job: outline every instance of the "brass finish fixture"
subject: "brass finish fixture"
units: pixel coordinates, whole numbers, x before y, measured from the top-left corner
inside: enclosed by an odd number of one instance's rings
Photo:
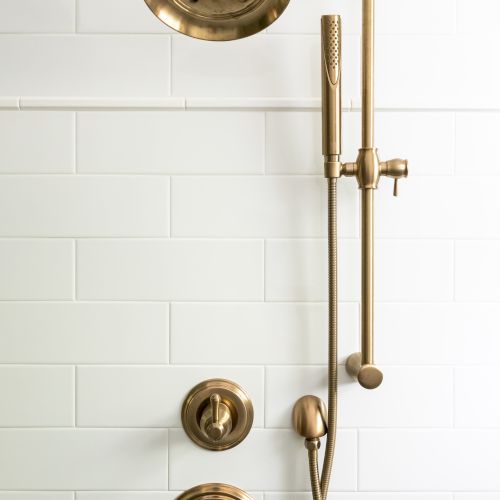
[[[329,316],[328,329],[328,410],[325,415],[325,405],[320,399],[313,396],[306,396],[298,400],[293,410],[293,421],[296,431],[305,438],[305,445],[308,453],[311,487],[314,500],[327,500],[336,443],[337,423],[338,356],[337,352],[338,334],[337,259],[337,178],[342,174],[342,166],[340,162],[341,146],[341,22],[339,15],[322,16],[321,23],[322,53],[322,87],[323,149],[325,172],[328,182],[328,312]],[[327,432],[327,439],[321,477],[319,473],[318,453],[320,439]]]
[[[225,41],[243,38],[254,34],[264,29],[274,22],[282,13],[288,5],[290,0],[144,0],[151,10],[159,19],[170,27],[179,32],[195,38],[214,41]]]
[[[253,421],[253,408],[251,400],[242,388],[236,383],[223,379],[212,379],[200,383],[191,390],[184,402],[182,409],[182,424],[187,434],[195,443],[204,448],[215,451],[227,450],[239,444],[249,434]]]
[[[325,404],[320,398],[310,395],[302,397],[295,403],[292,414],[293,425],[297,433],[308,440],[319,438],[324,436],[327,432],[327,409]]]
[[[322,115],[323,125],[323,153],[325,160],[325,176],[330,177],[339,177],[341,166],[339,160],[341,152],[341,48],[341,21],[340,16],[332,15],[330,16],[322,16],[321,21],[322,53],[321,63],[322,75],[322,99],[323,111]]]
[[[361,386],[367,389],[372,389],[380,386],[383,380],[383,372],[371,363],[362,363],[362,354],[358,352],[359,353],[354,353],[349,356],[346,362],[346,370],[352,377],[357,379]]]
[[[355,163],[349,163],[342,165],[341,171],[343,175],[356,177],[361,193],[361,234],[362,254],[361,261],[362,273],[361,296],[361,353],[352,353],[346,363],[347,372],[359,381],[361,386],[368,389],[374,389],[382,383],[383,373],[375,366],[374,355],[374,191],[377,187],[381,176],[386,176],[394,179],[394,195],[398,196],[398,180],[408,176],[407,160],[396,159],[380,163],[374,144],[374,50],[375,46],[374,27],[374,0],[363,0],[362,69],[362,145]]]
[[[209,483],[196,486],[186,491],[177,497],[176,500],[254,500],[246,492],[236,487],[230,485],[219,483]]]
[[[408,176],[407,160],[397,159],[381,163],[374,145],[374,0],[363,0],[362,113],[362,142],[356,162],[341,163],[341,22],[338,16],[323,16],[321,20],[322,50],[322,102],[324,170],[328,183],[328,244],[329,296],[328,407],[327,422],[325,426],[325,403],[313,396],[305,396],[295,403],[292,417],[295,430],[304,438],[308,453],[311,488],[314,500],[327,500],[335,447],[337,424],[337,396],[338,374],[337,341],[337,180],[342,176],[356,177],[361,194],[361,211],[362,279],[361,312],[362,352],[350,355],[346,364],[347,371],[365,388],[374,389],[382,383],[383,375],[374,363],[374,194],[382,175],[394,179],[394,196],[398,194],[398,180]],[[327,433],[326,451],[320,479],[318,457],[321,436]]]

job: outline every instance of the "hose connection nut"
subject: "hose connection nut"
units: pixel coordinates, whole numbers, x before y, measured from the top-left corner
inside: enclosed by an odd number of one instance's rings
[[[332,156],[325,156],[324,163],[324,174],[325,178],[339,178],[342,174],[342,165],[337,154]]]
[[[313,438],[311,439],[305,439],[304,444],[305,448],[309,451],[316,451],[320,450],[321,442],[319,438]]]

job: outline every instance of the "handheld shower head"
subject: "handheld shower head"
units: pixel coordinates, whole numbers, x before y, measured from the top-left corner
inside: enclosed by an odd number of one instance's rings
[[[205,40],[224,41],[239,39],[252,35],[264,29],[274,22],[282,13],[288,5],[290,0],[144,0],[154,14],[163,22],[175,30],[192,37]]]
[[[323,154],[325,157],[325,162],[337,161],[341,153],[341,20],[339,15],[328,15],[321,18],[322,70],[322,105],[323,127]]]

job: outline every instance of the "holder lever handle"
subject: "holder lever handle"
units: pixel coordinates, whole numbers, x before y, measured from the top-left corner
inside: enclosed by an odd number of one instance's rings
[[[398,195],[398,182],[399,180],[408,176],[408,164],[407,160],[398,159],[394,159],[385,162],[381,162],[380,166],[381,170],[381,175],[383,175],[394,179],[394,185],[393,194],[396,198]]]

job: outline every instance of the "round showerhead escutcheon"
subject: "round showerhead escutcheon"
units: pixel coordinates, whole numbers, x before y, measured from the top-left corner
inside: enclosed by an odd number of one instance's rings
[[[175,30],[192,37],[206,40],[221,41],[240,39],[254,34],[264,29],[274,22],[282,13],[288,5],[290,0],[144,0],[154,14],[167,25]]]
[[[234,486],[220,483],[207,483],[192,488],[186,491],[177,497],[176,500],[254,500],[246,492]]]

